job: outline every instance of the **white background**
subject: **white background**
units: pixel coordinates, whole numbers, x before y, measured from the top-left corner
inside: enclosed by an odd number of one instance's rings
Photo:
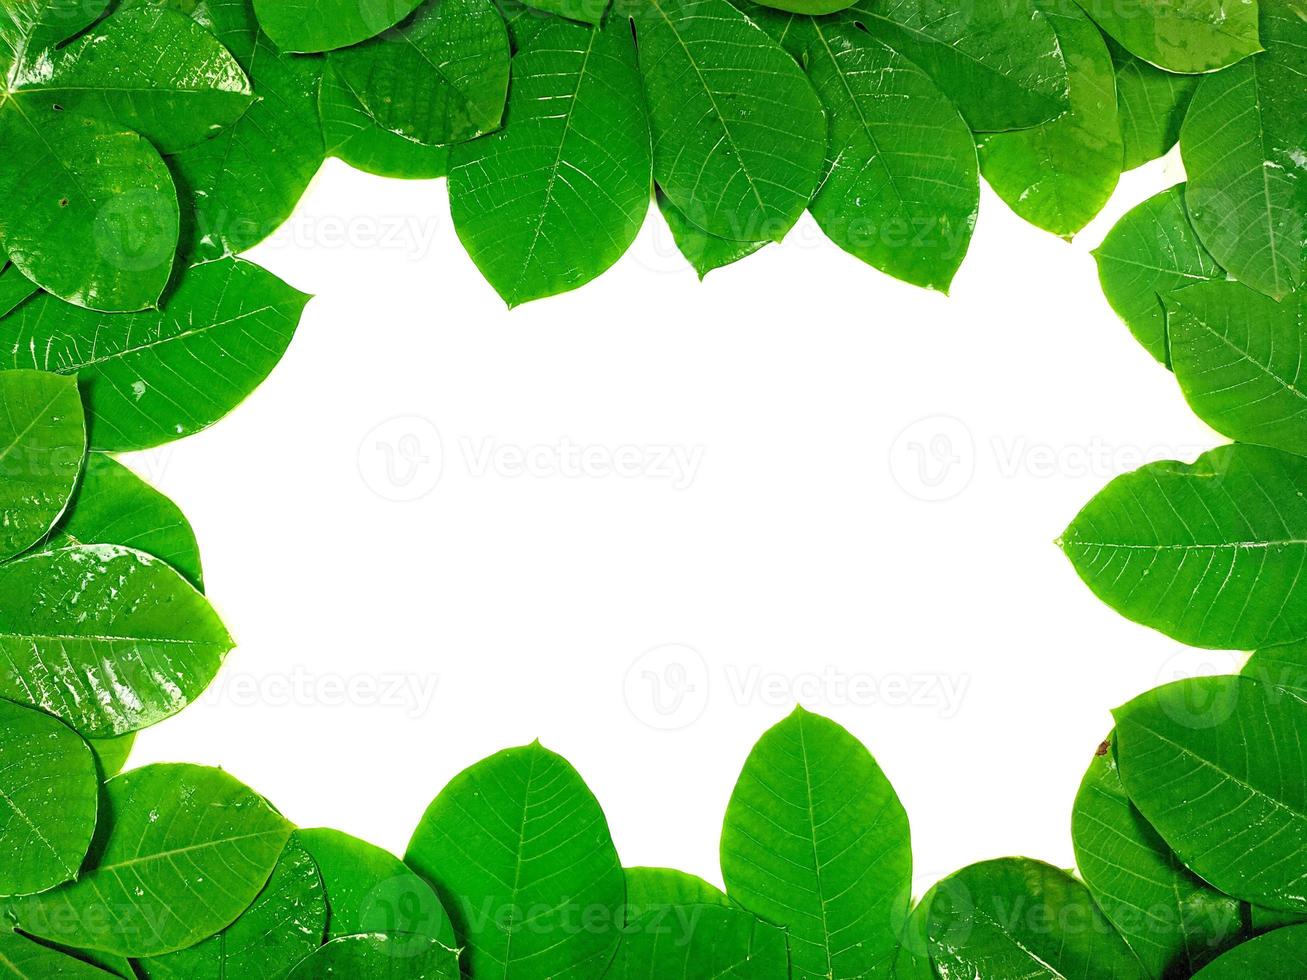
[[[637,245],[615,270],[577,293],[507,312],[455,240],[443,183],[384,181],[329,161],[289,224],[250,256],[315,297],[284,363],[238,412],[198,437],[126,460],[183,506],[202,544],[209,594],[241,644],[202,701],[140,737],[133,763],[185,760],[221,765],[265,794],[301,826],[332,825],[402,853],[422,810],[450,777],[486,754],[538,738],[576,764],[604,806],[624,863],[675,866],[719,882],[717,847],[723,810],[749,747],[798,702],[838,720],[866,743],[894,783],[911,819],[919,890],[968,862],[1019,853],[1071,866],[1069,816],[1076,788],[1115,706],[1168,679],[1235,668],[1229,657],[1192,651],[1118,617],[1084,588],[1053,541],[1083,504],[1113,476],[1152,458],[1190,458],[1221,441],[1191,415],[1170,376],[1139,347],[1102,298],[1090,249],[1125,210],[1182,176],[1173,158],[1128,175],[1106,214],[1071,246],[1023,223],[987,190],[973,247],[949,298],[894,282],[827,244],[807,219],[785,243],[697,283],[653,212]]]

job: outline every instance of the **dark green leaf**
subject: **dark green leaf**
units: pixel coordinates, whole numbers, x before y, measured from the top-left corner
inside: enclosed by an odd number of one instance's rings
[[[115,546],[91,545],[34,554],[0,566],[0,651],[5,659],[0,675],[0,696],[33,705],[58,716],[88,737],[106,738],[145,728],[181,710],[205,688],[234,644],[207,601],[167,565],[144,554]]]
[[[628,22],[615,17],[601,30],[558,21],[536,31],[513,59],[513,87],[504,130],[451,149],[449,188],[452,215],[458,234],[477,266],[510,306],[577,288],[605,271],[623,255],[637,236],[649,207],[651,180],[650,135]]]
[[[602,975],[615,953],[623,920],[625,881],[601,808],[579,775],[565,760],[535,743],[526,747],[506,750],[471,767],[452,780],[426,811],[410,843],[405,862],[435,885],[453,919],[472,979],[512,975],[584,978]]]
[[[819,183],[825,158],[826,122],[820,102],[796,61],[726,0],[651,0],[633,7],[639,42],[640,61],[654,137],[654,172],[659,187],[691,223],[718,237],[741,241],[781,240],[803,213]]]
[[[378,933],[343,937],[332,940],[302,961],[288,975],[286,980],[343,980],[347,978],[366,978],[370,980],[460,980],[459,953],[427,937]]]
[[[43,539],[64,512],[79,478],[86,449],[86,429],[82,404],[75,380],[37,371],[0,372],[0,511],[0,562],[24,551]]]
[[[1214,71],[1228,66],[1260,50],[1256,0],[1230,4],[1222,0],[1179,0],[1167,3],[1155,2],[1123,3],[1112,0],[1077,0],[1103,30],[1134,55],[1153,65],[1172,72],[1195,73]]]
[[[87,743],[97,759],[101,780],[113,777],[124,769],[135,741],[135,732],[126,735],[102,739],[88,739]]]
[[[263,30],[281,50],[289,52],[321,52],[349,46],[375,37],[400,22],[421,4],[423,0],[253,0],[254,9]]]
[[[1307,925],[1299,925],[1274,931],[1244,944],[1225,954],[1195,976],[1193,980],[1248,980],[1248,978],[1299,977],[1307,975]]]
[[[131,957],[152,956],[187,947],[231,924],[255,899],[271,874],[293,828],[259,796],[220,770],[188,765],[152,765],[117,776],[105,783],[106,832],[93,849],[88,871],[78,880],[47,893],[16,901],[9,907],[24,931],[56,941]]]
[[[785,931],[761,921],[742,909],[719,904],[669,906],[644,914],[625,929],[616,959],[606,976],[612,980],[790,980]]]
[[[340,78],[329,63],[323,73],[318,105],[327,154],[338,158],[358,169],[381,176],[406,179],[429,179],[445,176],[448,170],[449,148],[428,146],[384,130],[366,113],[356,96]]]
[[[666,868],[637,867],[626,869],[627,907],[627,921],[631,922],[659,908],[669,906],[730,905],[726,894],[697,876]]]
[[[541,12],[596,26],[600,24],[611,0],[525,0],[525,5]]]
[[[1062,870],[1025,858],[1009,858],[972,865],[941,881],[931,902],[928,927],[932,959],[941,976],[1038,980],[1140,980],[1146,976],[1137,959],[1099,911],[1086,887]]]
[[[0,266],[0,318],[6,315],[37,291],[37,287],[16,268],[5,260]]]
[[[109,980],[113,975],[62,951],[56,950],[13,932],[6,927],[0,929],[0,962],[10,980],[95,980]]]
[[[0,896],[27,895],[50,889],[76,877],[95,830],[99,781],[94,756],[84,741],[55,717],[0,699],[0,855]]]
[[[911,853],[907,817],[893,789],[869,752],[849,733],[835,723],[800,708],[762,737],[747,759],[727,809],[721,843],[722,871],[731,900],[788,931],[796,977],[888,976],[898,942],[898,929],[907,917],[911,894]]]
[[[801,15],[818,16],[835,13],[852,6],[855,0],[759,0],[760,4],[782,11],[790,12]]]
[[[1184,117],[1201,77],[1163,71],[1128,53],[1114,43],[1108,42],[1114,56],[1118,111],[1124,146],[1124,170],[1131,170],[1165,154],[1178,142]]]
[[[227,259],[192,266],[182,277],[161,311],[113,317],[70,308],[48,296],[36,296],[0,322],[0,353],[5,367],[31,368],[78,375],[86,397],[93,449],[113,451],[147,448],[199,431],[230,412],[269,374],[288,345],[308,298],[259,267],[239,260]]]
[[[1255,652],[1244,665],[1243,675],[1254,679],[1269,687],[1307,703],[1307,643],[1297,643],[1264,648]]]

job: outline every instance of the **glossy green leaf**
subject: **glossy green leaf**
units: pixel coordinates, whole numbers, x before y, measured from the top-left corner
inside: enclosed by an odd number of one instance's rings
[[[813,29],[816,22],[814,18],[790,12],[786,12],[748,0],[730,0],[733,6],[740,10],[754,23],[801,64],[804,64],[808,48],[814,41]]]
[[[586,977],[602,975],[614,954],[623,920],[625,881],[601,808],[581,778],[565,760],[537,744],[504,751],[469,768],[452,780],[426,811],[413,836],[405,862],[435,886],[455,924],[470,978],[513,976]],[[575,928],[580,916],[588,924],[586,929]]]
[[[651,0],[633,7],[643,76],[654,137],[654,173],[659,187],[690,222],[715,236],[738,241],[781,240],[803,213],[820,181],[825,157],[826,121],[820,102],[798,64],[747,17],[725,0]]]
[[[690,264],[702,280],[712,271],[735,263],[755,253],[766,246],[768,242],[740,242],[713,236],[691,223],[662,192],[657,190],[657,201],[660,212],[667,224],[677,249]]]
[[[1185,396],[1198,417],[1229,438],[1307,455],[1307,337],[1302,294],[1295,294],[1278,303],[1238,283],[1226,281],[1201,284],[1173,293],[1166,299],[1172,367]]]
[[[936,980],[936,973],[930,958],[929,937],[929,916],[936,890],[933,886],[912,909],[901,931],[899,946],[895,955],[892,975],[895,980]]]
[[[225,980],[229,978],[278,978],[322,945],[327,917],[327,901],[314,859],[292,835],[260,895],[238,918],[221,932],[193,946],[160,956],[136,961],[150,980]]]
[[[617,955],[606,977],[612,980],[789,980],[791,973],[784,930],[765,923],[744,910],[719,904],[669,906],[652,911],[631,922],[625,929]]]
[[[16,268],[5,260],[0,266],[0,318],[6,315],[37,291],[37,287]]]
[[[117,546],[91,545],[37,553],[0,566],[0,696],[35,706],[63,719],[85,736],[102,738],[121,735],[156,723],[184,708],[212,679],[233,642],[209,604],[172,568],[145,554]]]
[[[1070,240],[1096,216],[1114,192],[1121,173],[1124,156],[1115,87],[1115,70],[1110,54],[1098,30],[1073,0],[1037,0],[1037,5],[1054,28],[1068,68],[1070,111],[1057,119],[1031,129],[985,136],[978,142],[981,171],[997,193],[1018,215],[1040,228]]]
[[[1233,4],[1220,0],[1175,0],[1171,2],[1120,3],[1115,0],[1077,0],[1102,29],[1132,54],[1153,65],[1172,72],[1195,73],[1215,71],[1233,64],[1260,50],[1258,35],[1257,0],[1246,0]]]
[[[4,367],[33,368],[78,376],[83,386],[91,430],[91,446],[97,450],[122,451],[151,447],[199,431],[230,412],[271,372],[289,343],[308,298],[259,267],[233,258],[193,266],[183,275],[161,311],[111,317],[70,308],[47,296],[35,297],[0,322],[0,356]]]
[[[1028,980],[1140,980],[1146,975],[1140,963],[1097,908],[1087,888],[1069,874],[1044,863],[1024,858],[1008,858],[979,863],[959,871],[940,883],[930,905],[928,929],[932,960],[942,977],[1017,978]]]
[[[1280,299],[1303,281],[1307,257],[1307,155],[1304,151],[1304,120],[1307,116],[1307,29],[1302,10],[1288,0],[1262,0],[1262,38],[1266,53],[1203,80],[1194,96],[1181,132],[1180,147],[1188,179],[1187,205],[1195,227],[1208,250],[1235,279],[1270,296]],[[1253,7],[1237,4],[1240,13]]]
[[[1252,904],[1249,908],[1249,916],[1253,933],[1259,934],[1289,925],[1295,925],[1307,923],[1307,913],[1268,909]]]
[[[1257,651],[1249,659],[1242,670],[1242,674],[1278,691],[1307,703],[1307,642],[1268,647]]]
[[[87,743],[90,747],[96,759],[101,779],[108,779],[118,774],[124,769],[135,741],[135,732],[126,735],[102,739],[88,739]]]
[[[165,163],[150,142],[113,124],[55,111],[28,109],[11,99],[0,105],[0,194],[0,242],[15,267],[29,280],[68,303],[106,311],[133,311],[155,307],[170,277],[178,239],[179,215],[176,189]]]
[[[1021,129],[1045,123],[1063,114],[1069,107],[1068,70],[1052,27],[1030,0],[996,0],[982,4],[958,4],[937,0],[858,0],[850,14],[873,35],[921,68],[956,105],[975,132]]]
[[[67,953],[49,947],[12,931],[8,927],[0,929],[0,964],[4,969],[7,980],[93,980],[108,980],[115,975],[102,970]]]
[[[830,123],[825,178],[810,207],[820,227],[838,246],[882,271],[913,284],[947,290],[966,253],[980,204],[975,141],[957,109],[920,69],[848,20],[814,22],[807,57],[808,73],[825,107]]]
[[[100,18],[109,5],[109,0],[8,0],[4,5],[4,16],[0,20],[0,75],[8,77],[17,63],[28,63],[38,60],[42,52],[77,34]]]
[[[268,880],[293,828],[259,796],[221,770],[178,764],[146,766],[113,778],[105,784],[107,834],[96,842],[87,870],[79,880],[42,895],[19,900],[9,906],[23,931],[59,942],[135,957],[156,955],[190,946],[228,926],[251,905]]]
[[[1166,154],[1178,141],[1183,120],[1201,77],[1164,71],[1130,54],[1113,42],[1108,41],[1114,57],[1118,112],[1124,148],[1123,169],[1128,171]]]
[[[1271,909],[1307,912],[1307,751],[1301,735],[1307,730],[1307,705],[1244,676],[1199,677],[1169,684],[1142,695],[1116,711],[1118,761],[1123,782],[1133,803],[1188,867],[1219,891]]]
[[[697,876],[666,868],[635,867],[625,870],[627,897],[627,921],[631,922],[659,908],[670,906],[731,905],[725,893]]]
[[[1097,262],[1101,286],[1111,306],[1149,353],[1163,364],[1170,364],[1163,296],[1181,288],[1226,277],[1199,240],[1185,211],[1183,184],[1160,193],[1138,205],[1117,222],[1093,254]]]
[[[94,755],[78,735],[51,715],[0,700],[0,854],[0,896],[27,895],[47,890],[75,878],[89,847],[96,824],[99,782]]]
[[[761,737],[747,759],[726,811],[721,844],[721,864],[728,895],[739,905],[788,931],[796,977],[887,976],[897,947],[897,929],[907,917],[911,894],[911,852],[907,817],[893,789],[869,752],[850,734],[832,721],[799,709]]]
[[[287,976],[287,980],[342,980],[346,978],[367,978],[371,980],[460,980],[459,953],[427,937],[378,933],[344,937],[332,940],[303,960]]]
[[[162,560],[177,570],[197,589],[203,590],[200,554],[192,529],[178,507],[126,467],[103,454],[93,453],[88,457],[81,482],[66,513],[46,547],[55,549],[78,544],[108,544],[125,546]],[[0,373],[0,389],[4,378],[11,372]]]
[[[396,25],[421,5],[422,0],[253,0],[254,9],[262,29],[283,52],[322,52],[357,44],[381,34]]]
[[[341,832],[327,828],[299,831],[300,839],[317,864],[325,889],[330,910],[326,936],[331,939],[366,933],[387,933],[415,937],[416,945],[425,946],[425,939],[434,939],[451,948],[457,945],[452,925],[438,897],[430,885],[389,852]]]
[[[1112,735],[1096,753],[1077,794],[1072,816],[1072,831],[1077,866],[1097,904],[1136,953],[1152,978],[1187,976],[1237,941],[1242,929],[1242,902],[1216,891],[1188,870],[1131,802],[1120,777]]]
[[[1307,499],[1299,493],[1307,483],[1307,459],[1258,446],[1232,445],[1208,452],[1191,465],[1170,461],[1156,462],[1115,480],[1080,512],[1063,537],[1062,547],[1089,588],[1122,615],[1197,647],[1248,650],[1307,637],[1307,579],[1301,574],[1307,559]]]
[[[419,143],[435,146],[468,140],[499,128],[503,116],[510,69],[510,50],[506,27],[492,0],[429,0],[396,29],[372,41],[333,53],[328,61],[378,127]]]
[[[86,449],[86,428],[81,400],[75,380],[37,371],[0,372],[0,562],[26,550],[44,538],[64,512],[79,478]]]
[[[366,112],[357,97],[341,79],[333,67],[328,63],[324,68],[318,105],[327,154],[338,158],[359,170],[385,177],[408,179],[430,179],[445,176],[448,170],[449,147],[428,146],[382,129]]]
[[[835,13],[852,6],[855,0],[759,0],[760,4],[782,11],[790,12],[801,15],[818,16]]]
[[[1247,980],[1254,977],[1267,978],[1280,977],[1289,978],[1307,975],[1307,925],[1300,925],[1276,930],[1243,944],[1223,956],[1195,975],[1194,980]]]
[[[542,13],[564,18],[596,26],[600,24],[610,4],[610,0],[525,0],[524,5]]]
[[[509,306],[575,289],[606,271],[626,252],[638,233],[649,208],[651,181],[650,135],[629,23],[614,17],[605,28],[593,29],[559,21],[537,30],[513,59],[513,87],[505,128],[496,134],[451,148],[449,187],[451,211],[456,230],[474,262]]]

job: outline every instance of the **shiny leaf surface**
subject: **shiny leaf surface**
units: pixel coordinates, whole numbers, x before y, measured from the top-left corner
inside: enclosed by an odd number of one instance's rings
[[[1128,171],[1166,154],[1178,142],[1183,119],[1202,76],[1176,74],[1164,71],[1126,52],[1116,44],[1108,43],[1114,57],[1118,112],[1124,147],[1123,169]]]
[[[356,44],[374,37],[399,23],[421,4],[423,0],[253,0],[255,13],[263,30],[283,52],[323,52]]]
[[[0,929],[0,961],[4,966],[7,977],[13,980],[49,980],[54,977],[60,980],[108,980],[116,975],[100,969],[71,955],[36,942],[7,929]]]
[[[1215,71],[1233,64],[1260,50],[1256,0],[1247,0],[1234,4],[1218,0],[1177,0],[1167,3],[1146,2],[1122,3],[1115,0],[1077,0],[1100,27],[1132,54],[1153,65],[1172,72],[1195,73]]]
[[[1242,674],[1301,701],[1307,702],[1307,642],[1268,647],[1255,652],[1246,663]]]
[[[460,973],[458,953],[426,937],[415,937],[399,934],[378,933],[344,937],[332,940],[303,960],[287,976],[287,980],[341,980],[345,978],[367,978],[371,980],[458,980]]]
[[[627,891],[628,923],[658,908],[669,906],[731,905],[724,892],[699,877],[668,868],[637,867],[625,869]]]
[[[1251,977],[1291,977],[1307,975],[1307,925],[1298,925],[1276,930],[1237,947],[1195,975],[1194,980],[1246,980]]]
[[[368,115],[355,94],[329,63],[324,68],[318,105],[327,154],[338,158],[359,170],[387,177],[406,179],[431,179],[445,176],[448,172],[449,148],[428,146],[383,129]]]
[[[733,264],[755,253],[766,246],[768,242],[743,242],[726,239],[711,235],[688,220],[659,189],[656,197],[659,210],[667,224],[677,249],[696,272],[701,280],[714,270]]]

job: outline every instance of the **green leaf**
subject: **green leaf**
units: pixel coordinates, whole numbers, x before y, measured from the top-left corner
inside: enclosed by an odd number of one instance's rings
[[[1303,297],[1297,293],[1278,303],[1236,282],[1205,283],[1175,292],[1166,299],[1172,368],[1190,406],[1200,418],[1229,438],[1307,455],[1307,378],[1303,366],[1307,355]]]
[[[808,73],[825,107],[830,121],[825,178],[810,208],[820,227],[841,248],[882,271],[910,283],[946,291],[966,253],[980,202],[974,139],[955,107],[915,65],[848,21],[814,21],[807,55]]]
[[[340,980],[344,978],[367,978],[371,980],[459,980],[460,974],[458,953],[427,937],[377,933],[343,937],[332,940],[300,962],[287,976],[287,980]]]
[[[7,977],[13,980],[49,980],[54,977],[63,980],[109,980],[113,975],[62,951],[56,950],[11,931],[7,928],[0,928],[0,963],[4,966]]]
[[[0,896],[28,895],[49,889],[75,878],[95,831],[99,782],[94,756],[83,740],[51,715],[0,700],[0,794]]]
[[[76,374],[84,387],[93,449],[115,451],[149,448],[201,430],[230,412],[269,374],[288,345],[308,298],[258,266],[239,260],[227,259],[192,266],[180,279],[162,310],[127,316],[107,316],[70,308],[47,296],[35,297],[0,322],[0,346],[7,366]]]
[[[1127,213],[1111,230],[1094,254],[1098,267],[1100,282],[1110,305],[1148,352],[1165,365],[1170,363],[1163,296],[1187,286],[1226,277],[1199,240],[1185,211],[1183,184],[1154,195]]]
[[[493,755],[456,776],[427,809],[410,842],[405,862],[434,885],[452,916],[472,979],[521,975],[559,978],[601,976],[614,955],[622,923],[625,881],[601,808],[579,775],[564,759],[535,743]],[[581,916],[587,928],[575,927]]]
[[[654,172],[658,186],[691,223],[715,236],[740,241],[781,240],[802,215],[819,183],[825,158],[826,124],[821,104],[799,65],[748,18],[725,0],[651,0],[634,6],[641,65],[654,139]]]
[[[950,4],[932,0],[858,0],[850,14],[873,35],[922,69],[957,106],[974,132],[1016,130],[1045,123],[1063,114],[1069,107],[1068,69],[1052,27],[1030,0],[996,0],[982,4]]]
[[[1073,0],[1038,0],[1037,5],[1053,26],[1069,69],[1070,111],[1059,118],[1029,130],[985,136],[978,142],[981,171],[994,190],[1017,214],[1038,227],[1068,239],[1085,227],[1100,211],[1117,187],[1124,156],[1115,89],[1115,71],[1111,56],[1099,32]]]
[[[422,4],[422,0],[253,0],[254,10],[263,30],[281,50],[289,52],[322,52],[357,44],[381,34],[404,19]]]
[[[135,741],[135,732],[120,736],[102,739],[88,739],[87,742],[96,758],[101,779],[108,779],[118,774],[124,769]]]
[[[729,899],[722,891],[699,877],[671,869],[662,868],[637,867],[625,869],[627,895],[626,899],[628,923],[633,921],[659,908],[674,906],[730,905]]]
[[[907,817],[892,787],[870,754],[852,735],[832,721],[799,709],[763,735],[748,757],[727,808],[721,843],[721,862],[728,895],[741,906],[788,931],[796,977],[887,976],[898,944],[897,929],[907,917],[911,893],[911,853]]]
[[[818,16],[835,13],[852,6],[855,0],[758,0],[764,6],[801,15]]]
[[[1183,73],[1209,72],[1224,68],[1259,51],[1257,12],[1257,0],[1230,4],[1220,0],[1176,0],[1172,2],[1119,3],[1114,0],[1077,0],[1102,29],[1131,53],[1149,63],[1167,71]]]
[[[31,116],[61,108],[80,115],[109,120],[150,140],[164,153],[174,152],[203,140],[238,119],[254,101],[248,79],[230,52],[211,34],[189,18],[169,10],[155,7],[118,12],[96,25],[90,33],[54,52],[43,52],[37,61],[18,65],[9,80],[10,99]]]
[[[169,279],[178,240],[179,215],[176,189],[165,163],[150,142],[113,124],[60,112],[28,110],[13,99],[0,100],[0,143],[6,150],[0,157],[0,243],[17,269],[28,279],[68,303],[111,312],[132,311],[155,307]]]
[[[109,5],[109,0],[6,0],[4,17],[0,19],[0,74],[7,79],[16,63],[37,61],[44,50],[55,46],[80,32],[100,18]]]
[[[221,980],[238,977],[261,978],[281,977],[323,943],[328,904],[314,860],[293,835],[283,850],[272,873],[256,900],[227,928],[196,945],[158,957],[146,958],[136,961],[150,980]]]
[[[1126,52],[1113,42],[1108,42],[1114,58],[1118,111],[1124,147],[1123,169],[1128,171],[1166,154],[1178,141],[1183,120],[1201,77],[1166,72]]]
[[[733,241],[712,235],[694,225],[671,202],[661,190],[657,189],[657,201],[659,209],[668,226],[677,249],[690,264],[702,280],[712,271],[735,263],[757,252],[769,243],[761,241],[753,242]]]
[[[299,831],[299,838],[316,862],[324,885],[330,910],[327,932],[328,940],[365,933],[388,933],[413,937],[416,944],[425,948],[425,939],[433,939],[451,948],[457,945],[452,924],[432,887],[389,852],[336,830],[315,829]]]
[[[1260,682],[1268,687],[1307,703],[1307,643],[1295,643],[1264,648],[1255,652],[1249,659],[1242,670],[1242,674]]]
[[[730,0],[730,2],[802,65],[805,61],[808,49],[814,39],[814,18],[790,12],[784,12],[747,0]]]
[[[44,894],[18,900],[9,906],[22,930],[52,940],[133,957],[153,956],[190,946],[228,926],[255,900],[270,876],[293,828],[259,796],[220,770],[179,764],[146,766],[116,777],[105,783],[106,832],[93,849],[88,871],[77,881]]]
[[[67,512],[56,528],[56,533],[46,545],[46,551],[79,544],[108,544],[125,546],[162,560],[177,570],[196,588],[203,591],[200,553],[192,529],[178,507],[126,467],[103,454],[93,453],[88,457],[82,479]],[[0,373],[0,389],[4,378],[13,372]]]
[[[1118,760],[1125,788],[1134,804],[1187,866],[1219,891],[1271,909],[1307,912],[1307,753],[1301,735],[1307,728],[1307,704],[1279,693],[1249,678],[1229,675],[1193,678],[1154,689],[1116,711]]]
[[[1303,121],[1307,116],[1307,52],[1302,11],[1285,0],[1262,0],[1262,39],[1267,51],[1231,69],[1204,79],[1196,91],[1181,132],[1180,146],[1188,181],[1187,203],[1193,223],[1208,250],[1235,279],[1274,298],[1281,298],[1304,281],[1304,265],[1307,260],[1307,158],[1303,146]],[[1240,14],[1254,7],[1238,5]]]
[[[513,89],[504,130],[451,149],[449,186],[450,204],[456,231],[475,263],[510,307],[579,287],[607,270],[626,252],[638,233],[649,208],[652,166],[649,130],[629,23],[614,17],[604,29],[592,29],[560,21],[541,27],[513,58]]]
[[[0,266],[0,318],[6,315],[37,291],[37,287],[16,268],[5,260]]]
[[[1307,975],[1307,924],[1277,930],[1243,944],[1223,956],[1195,975],[1194,980],[1246,980],[1253,977],[1290,977]]]
[[[1072,830],[1077,866],[1097,904],[1136,953],[1151,977],[1188,976],[1237,940],[1242,932],[1242,903],[1211,888],[1188,870],[1131,802],[1122,783],[1111,736],[1097,751],[1077,794],[1072,816]]]
[[[205,688],[234,644],[209,604],[169,566],[144,554],[117,546],[91,545],[37,553],[0,566],[0,651],[5,659],[0,675],[0,696],[33,705],[61,718],[85,736],[105,739],[150,726],[180,711]]]
[[[1207,648],[1248,650],[1307,637],[1307,582],[1301,574],[1307,558],[1307,500],[1299,493],[1307,483],[1307,459],[1263,447],[1232,445],[1208,452],[1191,465],[1170,461],[1154,463],[1115,480],[1082,510],[1065,534],[1061,544],[1081,577],[1101,599],[1128,618],[1159,630],[1184,643]]]
[[[936,891],[933,886],[912,909],[901,932],[900,943],[895,955],[892,975],[895,980],[936,980],[936,974],[930,958],[929,937],[929,915]]]
[[[381,176],[405,179],[431,179],[445,176],[448,170],[449,148],[428,146],[382,129],[365,111],[357,97],[341,79],[333,66],[327,64],[323,73],[318,107],[328,155],[337,157],[357,169]]]
[[[1146,976],[1138,961],[1097,908],[1087,888],[1065,872],[1044,863],[1024,858],[1010,858],[973,864],[940,882],[929,909],[929,937],[932,959],[941,977],[1020,977],[1026,980],[1130,980]]]
[[[86,428],[81,400],[75,380],[37,371],[0,372],[0,470],[0,562],[22,552],[41,541],[63,514],[78,480],[86,450]]]
[[[433,146],[465,141],[499,128],[503,115],[510,71],[510,50],[506,26],[491,0],[428,0],[408,21],[378,39],[331,54],[330,64],[379,127],[408,139]]]
[[[625,930],[613,966],[605,976],[611,980],[789,980],[790,974],[785,932],[754,917],[744,910],[719,904],[669,906],[648,913],[632,922]]]
[[[541,12],[596,26],[600,24],[610,4],[610,0],[525,0],[525,5]]]

